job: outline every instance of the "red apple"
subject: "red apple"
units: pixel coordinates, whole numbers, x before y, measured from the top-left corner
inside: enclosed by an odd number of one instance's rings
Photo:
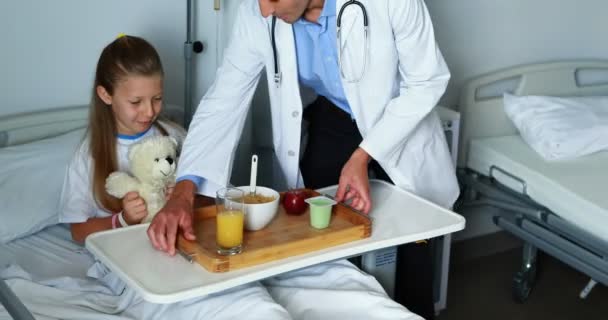
[[[307,191],[301,190],[290,190],[285,193],[282,203],[287,213],[291,215],[299,215],[305,212],[308,205],[305,201],[308,197]]]

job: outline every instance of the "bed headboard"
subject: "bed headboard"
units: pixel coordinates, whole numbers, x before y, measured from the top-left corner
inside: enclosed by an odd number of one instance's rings
[[[66,107],[34,112],[11,115],[0,117],[0,148],[12,145],[21,144],[49,137],[55,136],[78,128],[82,128],[87,125],[88,113],[88,106],[76,106],[74,107]]]
[[[517,95],[576,96],[608,95],[608,61],[600,60],[588,61],[571,61],[546,63],[518,66],[483,75],[467,82],[462,89],[459,109],[461,116],[461,131],[458,155],[458,167],[465,167],[468,152],[469,140],[476,138],[491,137],[516,134],[517,130],[504,112],[502,94],[507,92]]]
[[[89,106],[74,106],[70,107],[56,108],[33,112],[5,116],[0,118],[0,148],[12,145],[21,144],[58,135],[76,129],[86,127],[88,119]],[[175,105],[166,104],[163,108],[162,116],[180,125],[183,123],[183,108]]]

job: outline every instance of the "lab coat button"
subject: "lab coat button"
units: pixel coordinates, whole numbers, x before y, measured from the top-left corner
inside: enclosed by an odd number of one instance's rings
[[[288,156],[295,156],[295,152],[291,150],[288,151]]]
[[[292,114],[293,117],[295,118],[299,116],[299,112],[297,111],[293,111]]]

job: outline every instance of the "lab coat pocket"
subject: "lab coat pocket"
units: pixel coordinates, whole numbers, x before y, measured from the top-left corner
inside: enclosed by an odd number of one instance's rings
[[[432,144],[433,138],[420,135],[413,135],[409,140],[404,143],[402,148],[399,152],[395,154],[394,165],[397,172],[399,172],[404,180],[403,183],[409,185],[412,190],[418,190],[420,184],[423,184],[428,177],[424,177],[426,170],[425,165],[429,165],[426,158],[430,145]]]
[[[369,62],[367,61],[369,53],[365,39],[365,31],[361,15],[358,15],[351,18],[353,19],[352,24],[345,27],[338,45],[338,53],[341,75],[343,79],[349,82],[352,82],[360,80],[364,74]]]
[[[396,166],[387,170],[387,172],[396,185],[401,188],[429,200],[433,199],[432,192],[429,192],[429,185],[435,185],[437,178],[429,176],[429,168],[424,168],[425,165],[433,165],[424,159],[428,147],[424,145],[414,146],[408,145],[401,153]]]

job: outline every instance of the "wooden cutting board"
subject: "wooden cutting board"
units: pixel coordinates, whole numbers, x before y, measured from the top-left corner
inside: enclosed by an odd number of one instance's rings
[[[182,235],[178,237],[178,248],[181,253],[202,266],[210,272],[225,272],[247,267],[306,253],[369,237],[371,233],[371,221],[369,217],[363,214],[356,212],[344,204],[338,204],[333,207],[331,221],[329,227],[319,230],[310,226],[309,208],[304,214],[297,216],[287,215],[282,205],[279,205],[279,211],[270,224],[263,229],[256,231],[245,231],[244,236],[242,253],[230,256],[223,256],[216,253],[216,210],[214,205],[199,208],[194,210],[194,229],[197,239],[193,241],[186,240]],[[306,190],[313,196],[320,195],[312,190]]]

